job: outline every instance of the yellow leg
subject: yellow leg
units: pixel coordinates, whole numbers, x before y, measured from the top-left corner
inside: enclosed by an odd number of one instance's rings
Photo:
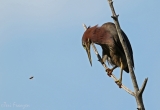
[[[119,87],[120,88],[121,88],[122,82],[123,69],[123,64],[121,62],[121,67],[119,68],[121,68],[120,72],[120,76],[119,80],[115,81],[115,82]]]

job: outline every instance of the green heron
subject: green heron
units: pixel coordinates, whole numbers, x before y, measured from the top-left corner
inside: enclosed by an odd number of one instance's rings
[[[120,72],[120,76],[119,80],[115,81],[120,87],[122,83],[122,76],[123,70],[129,73],[128,65],[127,62],[125,54],[123,48],[119,39],[117,31],[114,23],[109,22],[104,24],[100,27],[96,26],[98,25],[92,27],[88,27],[86,31],[84,33],[82,39],[82,45],[86,51],[88,55],[89,60],[92,67],[92,63],[90,51],[90,46],[92,42],[101,46],[102,50],[102,61],[105,62],[106,62],[107,59],[107,62],[113,66],[113,68],[112,69],[108,69],[106,70],[109,76],[111,75],[113,70],[118,67],[122,68],[121,69]],[[133,54],[131,45],[128,38],[127,37],[125,33],[121,30],[121,34],[122,34],[126,42],[131,58],[133,67],[134,67]]]

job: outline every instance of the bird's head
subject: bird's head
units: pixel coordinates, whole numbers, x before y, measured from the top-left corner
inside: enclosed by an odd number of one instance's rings
[[[86,50],[88,57],[89,61],[92,67],[92,62],[90,50],[90,46],[92,42],[91,39],[90,29],[89,28],[91,27],[88,27],[86,31],[84,33],[82,39],[82,45],[85,50]]]

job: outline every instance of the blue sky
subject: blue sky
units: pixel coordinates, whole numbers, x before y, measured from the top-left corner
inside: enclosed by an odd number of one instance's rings
[[[87,55],[81,44],[81,40],[84,30],[81,23],[92,26],[97,25],[101,26],[104,22],[112,22],[110,9],[107,0],[91,0],[66,0],[62,1],[58,0],[0,0],[0,88],[0,109],[5,110],[19,110],[26,106],[25,109],[32,110],[94,110],[116,110],[117,108],[125,110],[135,110],[137,106],[134,98],[122,89],[119,89],[112,79],[107,76],[103,68],[97,60],[96,56],[93,51],[91,52],[92,56],[93,66],[91,67],[88,60]],[[149,80],[143,95],[144,102],[146,109],[159,110],[160,108],[158,105],[160,101],[159,75],[160,69],[159,65],[160,45],[160,30],[159,32],[160,22],[159,7],[160,1],[154,1],[136,0],[132,1],[124,0],[115,0],[114,3],[116,13],[120,15],[119,20],[122,28],[127,35],[132,45],[134,54],[135,70],[136,76],[140,88],[145,78],[148,76]],[[129,74],[124,73],[123,78],[123,84],[132,90],[133,88]],[[114,74],[119,78],[120,69],[115,69]],[[29,76],[34,76],[34,80],[29,80]],[[99,53],[101,53],[101,48],[97,46]]]

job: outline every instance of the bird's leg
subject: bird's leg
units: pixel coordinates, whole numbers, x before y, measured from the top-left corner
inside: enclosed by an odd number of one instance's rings
[[[121,67],[120,76],[119,80],[115,81],[115,82],[119,87],[120,88],[121,88],[122,82],[123,69],[123,64],[121,62]]]
[[[108,76],[111,77],[112,73],[115,68],[117,68],[117,66],[114,66],[111,70],[110,68],[106,69],[106,71]]]

